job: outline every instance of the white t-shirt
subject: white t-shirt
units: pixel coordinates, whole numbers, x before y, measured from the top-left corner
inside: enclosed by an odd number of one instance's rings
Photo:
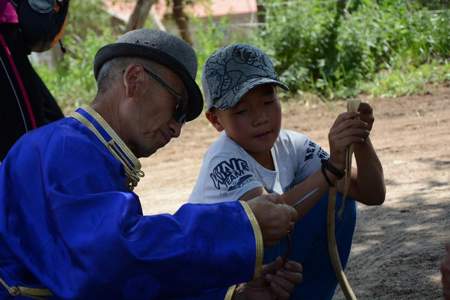
[[[260,164],[241,147],[224,133],[213,143],[205,154],[199,176],[188,201],[192,203],[214,203],[238,200],[247,192],[257,187],[264,187],[267,192],[281,194],[290,189],[293,185],[302,181],[307,177],[320,169],[322,159],[328,158],[328,154],[319,146],[303,134],[288,130],[281,130],[279,135],[271,150],[276,171],[267,169]]]

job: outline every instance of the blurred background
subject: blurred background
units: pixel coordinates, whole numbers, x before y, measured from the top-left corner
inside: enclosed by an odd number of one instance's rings
[[[179,36],[196,48],[199,60],[198,81],[204,60],[217,48],[235,42],[247,42],[262,48],[270,54],[282,79],[289,85],[290,91],[284,98],[301,99],[307,95],[313,95],[325,100],[343,99],[363,94],[378,97],[391,97],[421,93],[428,84],[450,80],[450,0],[232,0],[71,0],[68,23],[63,40],[66,51],[65,55],[58,46],[45,53],[32,54],[33,64],[66,113],[75,107],[90,101],[95,94],[95,83],[92,73],[92,64],[95,53],[103,45],[114,40],[125,31],[142,27],[162,29]]]

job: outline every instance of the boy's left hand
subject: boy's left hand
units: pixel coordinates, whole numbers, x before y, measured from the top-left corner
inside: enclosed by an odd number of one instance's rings
[[[278,299],[289,299],[296,286],[302,282],[303,278],[303,268],[301,264],[297,262],[293,261],[284,261],[280,256],[274,261],[275,267],[275,272],[270,272],[265,275],[265,278],[270,287],[272,294]]]

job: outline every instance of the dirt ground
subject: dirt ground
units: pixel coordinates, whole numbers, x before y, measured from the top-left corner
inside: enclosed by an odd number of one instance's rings
[[[439,265],[444,252],[444,244],[450,240],[450,83],[445,86],[431,87],[426,94],[392,99],[366,99],[374,108],[376,120],[372,138],[384,167],[387,193],[385,204],[379,207],[358,207],[358,218],[352,250],[347,270],[347,275],[358,299],[441,299]],[[145,214],[173,212],[188,198],[200,168],[202,157],[210,143],[216,138],[217,134],[203,116],[183,128],[182,136],[148,159],[143,160],[143,168],[146,174],[136,191],[140,195]],[[336,116],[346,107],[344,102],[329,104],[315,101],[303,102],[288,102],[283,105],[283,127],[303,132],[328,149],[327,133]],[[339,290],[334,299],[344,299]]]

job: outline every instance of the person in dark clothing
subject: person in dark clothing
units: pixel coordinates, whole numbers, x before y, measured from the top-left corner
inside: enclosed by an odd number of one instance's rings
[[[64,116],[55,99],[50,92],[32,66],[28,58],[31,50],[26,40],[14,7],[10,1],[0,0],[0,99],[1,103],[0,116],[0,161],[2,161],[13,144],[18,140],[20,136],[33,129],[59,119]]]

